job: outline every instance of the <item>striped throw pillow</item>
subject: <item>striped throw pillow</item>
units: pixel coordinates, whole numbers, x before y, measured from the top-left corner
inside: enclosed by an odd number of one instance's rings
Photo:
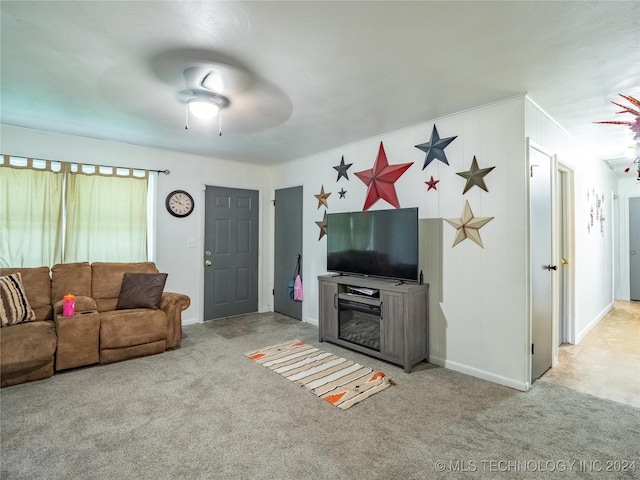
[[[24,290],[20,272],[9,275],[0,277],[0,319],[2,327],[35,320],[36,316],[29,303]]]

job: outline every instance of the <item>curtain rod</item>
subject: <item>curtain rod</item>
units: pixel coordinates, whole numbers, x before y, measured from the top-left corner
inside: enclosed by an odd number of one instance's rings
[[[68,163],[82,165],[91,165],[95,167],[99,167],[103,166],[109,168],[123,169],[134,170],[145,170],[149,172],[155,172],[159,174],[163,174],[170,175],[170,169],[158,170],[146,169],[142,168],[128,167],[123,167],[104,165],[94,164],[78,162],[72,162],[57,160],[50,160],[39,158],[35,159],[45,161],[63,163]],[[6,154],[2,154],[6,164],[10,165],[10,158],[14,155]],[[28,160],[33,160],[33,157],[13,156],[17,158],[22,158]]]

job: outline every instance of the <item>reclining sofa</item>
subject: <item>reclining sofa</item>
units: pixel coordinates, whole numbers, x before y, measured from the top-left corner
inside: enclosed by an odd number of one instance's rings
[[[105,364],[132,358],[159,353],[180,347],[182,336],[181,312],[190,306],[190,299],[186,295],[163,291],[166,274],[160,274],[153,262],[127,263],[99,262],[93,263],[82,262],[56,265],[50,269],[46,267],[24,268],[0,268],[0,277],[19,273],[24,293],[36,319],[0,327],[0,384],[4,387],[50,377],[57,371],[98,363]],[[63,296],[69,293],[75,295],[75,315],[62,317]]]

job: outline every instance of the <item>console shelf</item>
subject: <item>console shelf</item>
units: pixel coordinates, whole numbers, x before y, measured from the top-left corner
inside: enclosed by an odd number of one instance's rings
[[[414,365],[423,360],[428,360],[428,285],[424,284],[406,283],[390,280],[340,275],[324,275],[318,277],[319,285],[319,340],[334,343],[402,366],[408,374]],[[364,288],[379,291],[379,297],[349,293],[352,287]],[[361,330],[361,334],[353,334],[355,323]]]

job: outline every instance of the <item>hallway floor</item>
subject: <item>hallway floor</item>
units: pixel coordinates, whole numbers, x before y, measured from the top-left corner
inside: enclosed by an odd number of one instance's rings
[[[616,300],[612,309],[587,335],[579,345],[562,344],[558,350],[559,364],[545,373],[540,380],[556,384],[598,397],[634,406],[640,408],[640,302],[633,302]]]

